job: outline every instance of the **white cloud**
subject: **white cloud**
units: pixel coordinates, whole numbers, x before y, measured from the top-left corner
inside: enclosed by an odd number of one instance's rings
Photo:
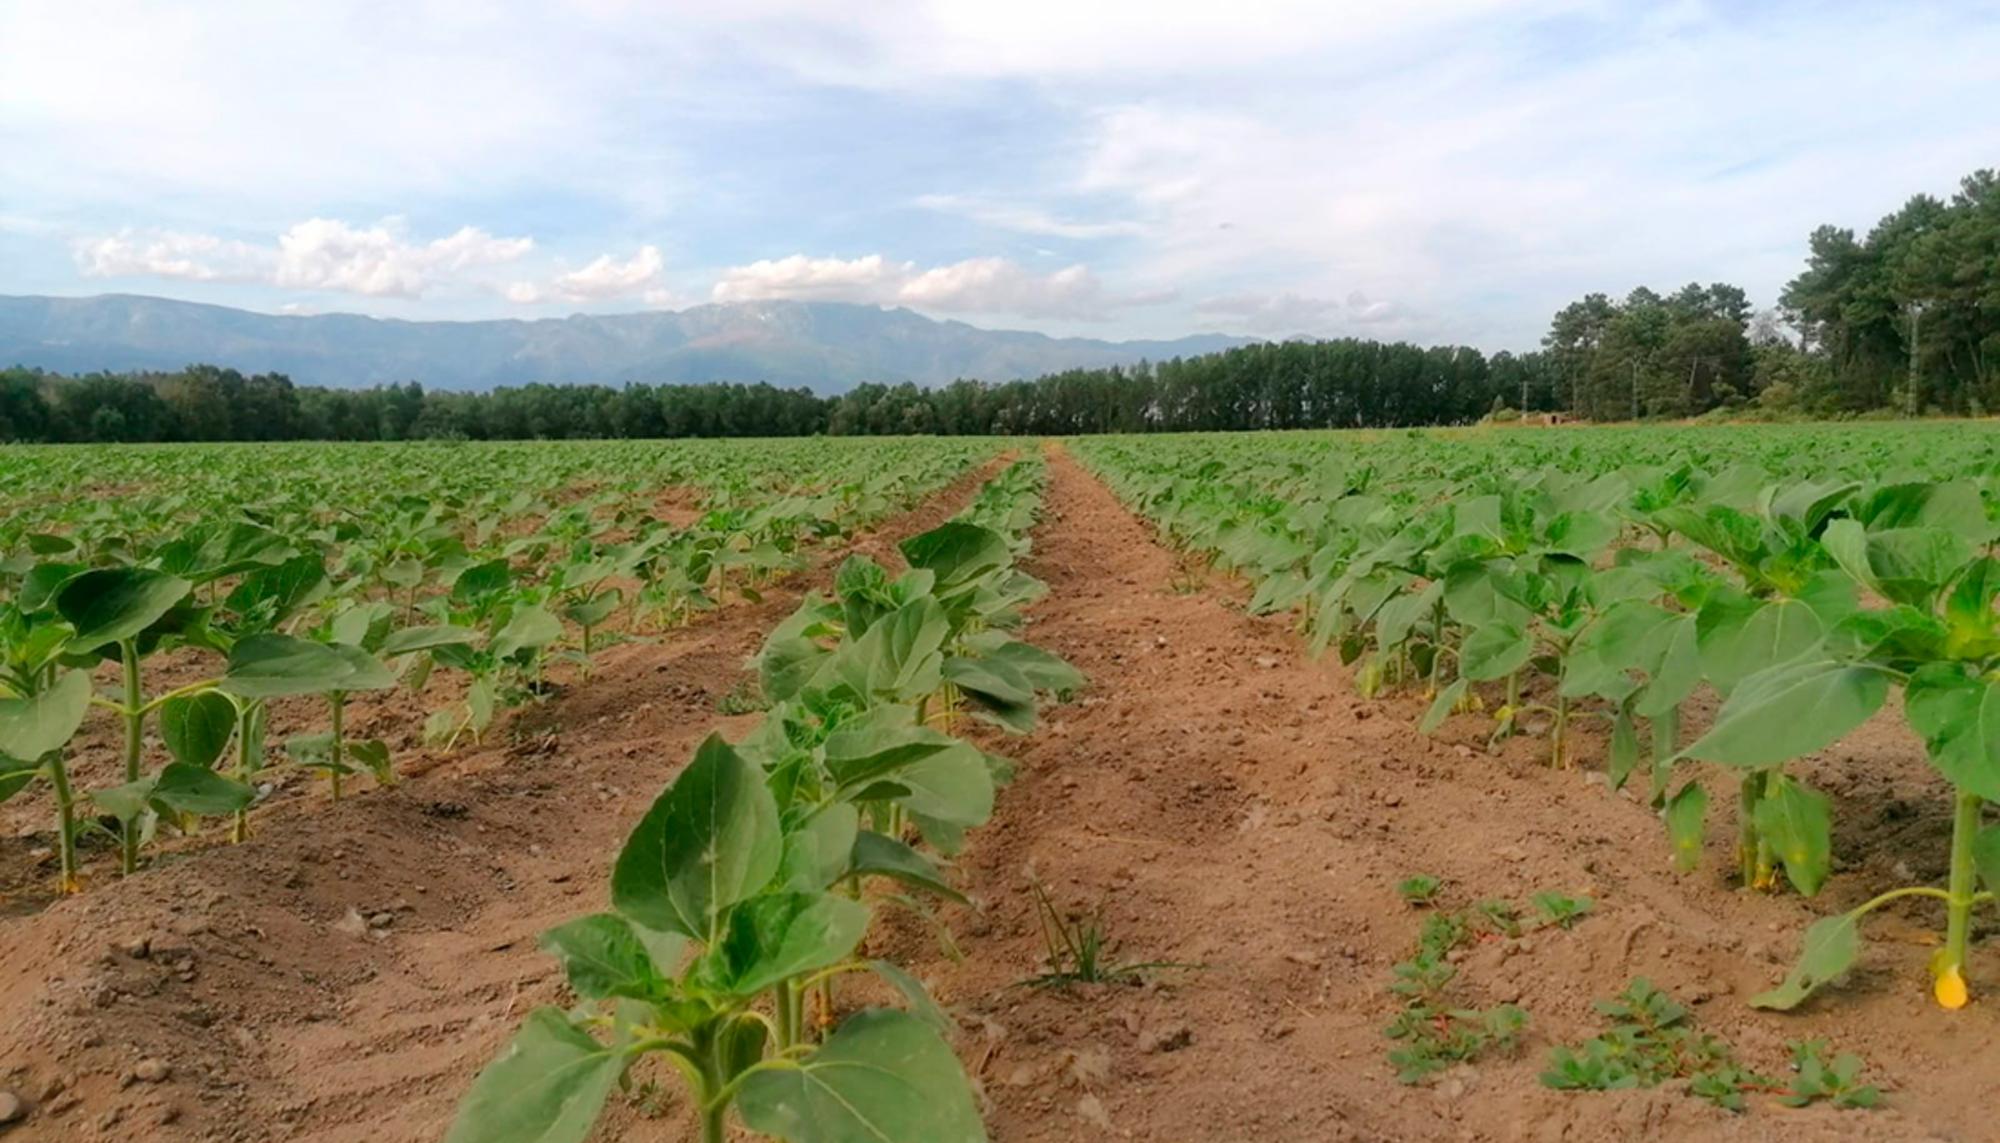
[[[905,306],[930,312],[979,314],[1071,320],[1101,320],[1112,311],[1173,300],[1173,291],[1112,295],[1086,266],[1078,264],[1042,275],[1002,257],[979,257],[925,269],[912,262],[894,262],[877,255],[846,259],[793,255],[782,259],[764,260],[726,270],[711,292],[716,302],[735,302],[778,298]]]
[[[530,238],[498,238],[474,227],[465,227],[445,238],[420,244],[406,242],[393,222],[360,229],[336,220],[314,219],[295,225],[281,236],[273,283],[283,288],[335,290],[371,296],[418,297],[432,286],[468,269],[514,262],[534,249]]]
[[[1374,300],[1358,289],[1341,300],[1288,293],[1240,293],[1203,299],[1194,306],[1195,314],[1220,319],[1217,324],[1228,328],[1264,334],[1334,335],[1355,332],[1349,327],[1393,324],[1407,317],[1405,308],[1393,302]]]
[[[470,270],[515,261],[533,250],[532,238],[499,238],[475,227],[465,227],[446,237],[425,243],[406,240],[399,220],[390,219],[371,227],[357,227],[338,220],[315,218],[290,226],[270,247],[210,235],[163,231],[141,232],[130,230],[78,240],[72,249],[80,271],[87,277],[152,277],[195,281],[258,282],[293,290],[330,290],[371,296],[415,297]]]
[[[914,263],[890,263],[878,254],[853,259],[817,258],[797,254],[779,259],[767,259],[726,269],[711,291],[714,302],[731,302],[786,298],[800,300],[841,301],[892,304],[901,285],[917,272]]]
[[[83,239],[74,243],[73,252],[80,272],[89,277],[152,277],[200,281],[257,281],[256,264],[269,251],[207,235],[160,231],[140,233],[128,228],[113,234]]]
[[[556,276],[545,286],[529,281],[515,281],[506,288],[505,295],[509,300],[521,304],[535,304],[550,301],[593,303],[637,297],[654,306],[665,306],[673,300],[673,293],[662,285],[664,259],[657,246],[643,245],[630,259],[620,260],[609,254],[602,255],[580,269]]]
[[[1138,236],[1144,233],[1144,227],[1135,221],[1123,220],[1100,222],[1085,222],[1057,217],[1041,209],[1016,203],[998,202],[975,196],[929,194],[917,197],[914,204],[922,208],[960,216],[980,224],[1019,233],[1080,240]]]

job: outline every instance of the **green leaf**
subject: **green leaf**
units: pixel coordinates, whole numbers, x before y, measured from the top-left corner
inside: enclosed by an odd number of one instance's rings
[[[1648,684],[1635,698],[1633,708],[1634,714],[1648,718],[1661,717],[1678,708],[1700,682],[1702,673],[1698,651],[1698,618],[1690,613],[1654,628],[1647,640],[1648,646],[1642,654],[1644,668],[1650,677]]]
[[[1989,800],[2000,799],[2000,687],[1982,678],[1971,678],[1958,664],[1934,663],[1918,670],[1905,686],[1905,715],[1910,725],[1924,740],[1930,762],[1955,785]]]
[[[341,685],[354,673],[355,665],[334,646],[288,635],[271,633],[248,636],[238,641],[230,651],[227,669],[218,689],[240,697],[261,699],[327,693],[345,688]]]
[[[726,934],[710,955],[718,974],[715,984],[742,998],[758,995],[781,981],[830,966],[847,957],[857,947],[868,926],[871,911],[858,901],[821,891],[768,893],[740,904],[731,911]]]
[[[1626,708],[1620,707],[1614,717],[1607,759],[1607,780],[1611,789],[1617,790],[1622,788],[1638,764],[1640,757],[1640,746],[1632,716]]]
[[[859,876],[884,876],[919,888],[962,904],[966,903],[966,897],[946,881],[942,872],[926,857],[899,839],[871,831],[860,831],[855,837],[847,872]]]
[[[1818,615],[1804,603],[1794,600],[1778,599],[1741,608],[1717,599],[1703,609],[1698,618],[1699,647],[1704,673],[1719,692],[1727,696],[1742,679],[1763,670],[1797,660],[1820,647],[1826,632]]]
[[[516,608],[507,623],[493,638],[490,649],[495,656],[505,659],[523,650],[539,650],[560,639],[563,633],[561,621],[553,614],[539,606],[530,605]]]
[[[783,848],[777,808],[760,771],[714,734],[700,746],[694,759],[654,803],[626,843],[613,869],[612,896],[615,909],[651,929],[679,932],[709,943],[719,935],[721,913],[762,890],[780,870]]]
[[[627,1065],[628,1053],[605,1046],[569,1021],[561,1011],[546,1006],[533,1011],[503,1053],[480,1073],[461,1105],[444,1143],[582,1143],[590,1134],[612,1090]]]
[[[380,648],[380,654],[386,658],[394,658],[402,655],[449,645],[473,646],[479,639],[479,633],[468,628],[447,625],[410,627],[393,632],[385,638]]]
[[[224,816],[245,809],[255,801],[256,793],[253,788],[212,771],[205,766],[176,761],[165,766],[155,780],[151,799],[178,813],[205,816]]]
[[[918,1017],[894,1010],[870,1010],[849,1018],[819,1049],[795,1067],[755,1072],[745,1080],[736,1102],[742,1119],[753,1130],[792,1143],[984,1143],[987,1137],[962,1068],[946,1042]]]
[[[55,595],[55,607],[76,631],[69,644],[73,651],[86,652],[135,638],[162,618],[193,590],[190,581],[157,571],[129,567],[92,570],[78,575],[65,582]]]
[[[162,737],[171,755],[180,762],[203,768],[212,768],[227,746],[236,729],[237,713],[235,705],[224,695],[215,691],[202,691],[193,694],[177,696],[162,704],[159,711]]]
[[[994,792],[992,775],[981,752],[970,744],[960,744],[911,764],[895,774],[892,781],[904,791],[896,798],[914,814],[964,828],[984,825],[991,817]]]
[[[30,697],[0,699],[0,754],[32,766],[48,754],[66,745],[79,729],[89,709],[92,687],[88,672],[79,670],[65,673],[50,687]],[[0,770],[12,768],[0,763]]]
[[[902,542],[898,548],[911,568],[930,571],[936,577],[934,593],[941,598],[954,598],[979,579],[1011,563],[1011,552],[1005,538],[991,529],[961,521],[953,521]]]
[[[1722,706],[1711,729],[1683,752],[1686,756],[1743,768],[1767,768],[1819,750],[1861,725],[1882,705],[1888,694],[1889,676],[1879,670],[1827,660],[1810,660],[1776,666],[1746,678]]]
[[[1752,997],[1749,1002],[1753,1007],[1776,1010],[1790,1010],[1802,1003],[1814,990],[1848,970],[1858,958],[1860,947],[1857,917],[1851,912],[1816,920],[1805,932],[1801,956],[1784,981],[1775,988]]]
[[[954,1028],[951,1020],[931,996],[928,990],[920,980],[899,966],[887,960],[877,959],[867,962],[870,969],[902,996],[910,1012],[921,1019],[942,1037],[950,1037]]]
[[[675,946],[686,939],[676,934],[654,934],[657,942],[665,942],[660,951],[674,954],[662,965],[629,920],[611,913],[587,916],[542,933],[539,946],[562,963],[573,991],[586,1000],[620,996],[643,1000],[653,998],[669,986],[667,974],[677,970],[679,955]]]
[[[1667,802],[1663,814],[1673,854],[1673,862],[1677,871],[1683,873],[1691,872],[1699,865],[1705,836],[1706,792],[1698,782],[1689,781]]]
[[[2000,824],[1983,828],[1975,837],[1973,847],[1974,863],[1984,884],[1989,891],[2000,894]]]
[[[137,781],[92,791],[88,797],[105,812],[121,822],[128,823],[136,820],[149,809],[156,778],[143,778]]]
[[[1461,677],[1440,691],[1424,715],[1419,725],[1419,732],[1426,735],[1434,734],[1443,724],[1461,701],[1471,681]]]
[[[1496,621],[1480,627],[1467,636],[1461,648],[1461,673],[1465,678],[1475,681],[1488,681],[1506,677],[1526,664],[1532,652],[1532,641],[1524,631],[1510,623]]]
[[[796,891],[820,891],[828,888],[849,872],[855,840],[859,830],[859,810],[850,803],[833,802],[821,808],[804,824],[787,832],[780,878],[786,888]]]
[[[1788,778],[1776,783],[1776,789],[1757,801],[1753,825],[1784,866],[1788,879],[1803,896],[1811,897],[1817,893],[1831,872],[1831,812],[1827,797]]]

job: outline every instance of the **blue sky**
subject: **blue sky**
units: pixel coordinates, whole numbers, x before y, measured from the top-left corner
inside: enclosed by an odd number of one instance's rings
[[[1450,0],[1393,4],[1256,0],[1192,5],[1160,0],[694,4],[432,0],[314,5],[0,0],[0,293],[150,293],[270,311],[349,311],[408,318],[542,317],[790,296],[903,306],[979,324],[1118,338],[1193,333],[1352,335],[1509,348],[1532,347],[1555,309],[1585,292],[1727,279],[1766,305],[1801,264],[1808,232],[1823,221],[1864,229],[1915,192],[1948,193],[1962,174],[2000,159],[2000,4]]]

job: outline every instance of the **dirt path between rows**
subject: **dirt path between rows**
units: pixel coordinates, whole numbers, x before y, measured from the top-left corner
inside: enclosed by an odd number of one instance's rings
[[[820,554],[811,570],[766,590],[762,604],[724,608],[657,642],[610,649],[588,683],[516,719],[533,733],[493,731],[488,743],[400,785],[332,805],[307,799],[261,811],[249,844],[200,850],[0,927],[0,1086],[27,1100],[27,1119],[0,1132],[3,1143],[105,1139],[339,1143],[435,1143],[467,1085],[533,1005],[560,1002],[555,963],[535,947],[539,931],[604,906],[609,866],[632,824],[711,729],[738,737],[757,716],[721,717],[716,704],[744,678],[744,661],[808,590],[824,587],[849,550],[889,558],[896,542],[953,516],[1006,461],[999,457],[850,545]]]
[[[1773,982],[1814,905],[1729,891],[1718,872],[1729,842],[1716,823],[1706,874],[1672,875],[1657,820],[1645,806],[1605,790],[1599,774],[1546,770],[1540,741],[1518,740],[1498,759],[1472,747],[1476,730],[1430,742],[1417,734],[1415,702],[1362,703],[1345,669],[1311,662],[1283,621],[1246,618],[1230,590],[1176,594],[1174,557],[1095,479],[1060,451],[1028,568],[1052,586],[1026,633],[1090,675],[1087,697],[1053,711],[1032,738],[994,741],[1021,769],[959,870],[981,911],[957,928],[964,959],[944,956],[927,926],[905,919],[884,943],[925,977],[968,1029],[964,1053],[990,1100],[989,1126],[999,1143],[1126,1139],[1174,1143],[1325,1143],[1338,1140],[1991,1139],[1985,1075],[1998,1059],[1992,1005],[1948,1016],[1927,1003],[1918,952],[1894,943],[1886,965],[1802,1017],[1757,1015],[1740,998]],[[1786,1109],[1764,1096],[1735,1116],[1672,1089],[1564,1095],[1537,1082],[1548,1048],[1601,1030],[1590,1003],[1643,975],[1693,1005],[1698,1026],[1723,1037],[1759,1072],[1784,1075],[1789,1040],[1818,1035],[1865,1056],[1891,1107],[1873,1113]],[[1554,890],[1595,897],[1598,908],[1575,927],[1475,946],[1458,967],[1464,1004],[1520,1003],[1534,1022],[1522,1052],[1455,1069],[1432,1087],[1398,1085],[1385,1059],[1391,965],[1409,956],[1423,917],[1396,894],[1398,880],[1419,871],[1444,877],[1449,904]],[[1154,972],[1147,985],[1044,990],[1021,987],[1044,953],[1031,879],[1068,910],[1100,911],[1117,962],[1193,962],[1202,970]]]

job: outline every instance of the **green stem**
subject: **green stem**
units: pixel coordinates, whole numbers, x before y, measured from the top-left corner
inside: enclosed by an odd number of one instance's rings
[[[1938,963],[1939,973],[1955,968],[1963,971],[1971,929],[1970,920],[1976,897],[1977,872],[1973,856],[1975,839],[1980,829],[1983,800],[1979,795],[1961,790],[1956,794],[1947,899],[1947,931],[1945,944]]]
[[[123,702],[122,715],[125,725],[124,760],[125,783],[140,781],[143,744],[143,726],[145,711],[142,701],[139,655],[135,640],[124,640],[119,643],[123,682]],[[121,872],[129,876],[137,871],[140,836],[139,814],[121,824]]]
[[[1739,790],[1739,830],[1738,849],[1739,871],[1743,888],[1748,889],[1757,885],[1760,842],[1755,822],[1756,810],[1766,791],[1769,775],[1762,771],[1755,771],[1744,775]]]
[[[236,760],[235,775],[237,780],[247,785],[256,768],[252,753],[252,725],[257,707],[254,701],[245,700],[238,710],[236,734]],[[241,844],[248,839],[248,807],[234,813],[229,841],[233,844]]]
[[[80,891],[76,859],[74,798],[62,750],[57,750],[48,756],[47,763],[48,776],[53,788],[58,812],[59,861],[60,869],[59,892],[67,894]]]
[[[797,1042],[797,1013],[800,997],[796,982],[789,979],[782,982],[775,993],[777,1044],[780,1051],[787,1050]]]
[[[1569,717],[1569,708],[1568,699],[1558,690],[1553,718],[1552,737],[1552,765],[1559,769],[1566,768],[1566,745]]]
[[[331,709],[331,744],[330,759],[331,799],[336,802],[340,800],[342,791],[344,692],[331,692],[329,697]]]

